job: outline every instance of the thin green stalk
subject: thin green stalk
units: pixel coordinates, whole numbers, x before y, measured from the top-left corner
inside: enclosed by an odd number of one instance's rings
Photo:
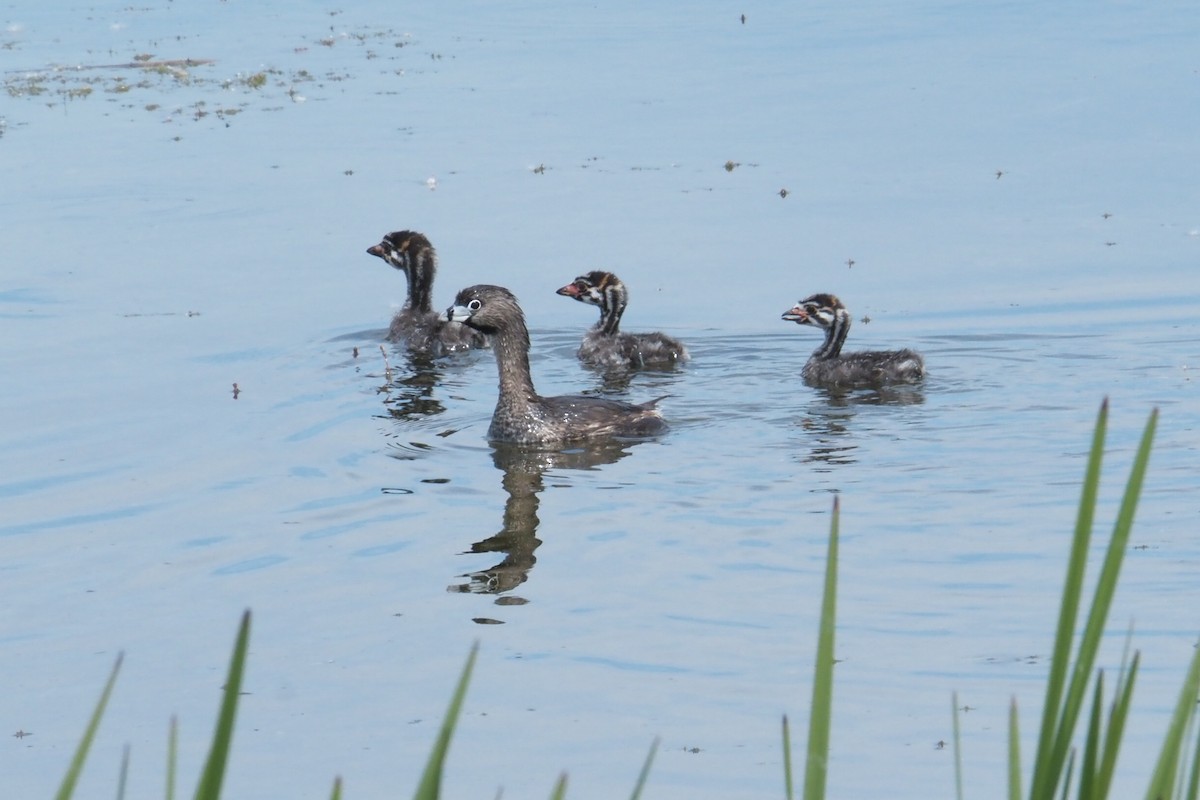
[[[1179,774],[1184,734],[1190,720],[1196,712],[1197,698],[1200,693],[1200,647],[1194,654],[1171,721],[1147,794],[1149,800],[1172,797],[1175,792],[1175,782]]]
[[[1113,775],[1128,713],[1132,703],[1132,696],[1140,661],[1140,654],[1135,652],[1129,660],[1128,647],[1122,661],[1122,670],[1118,677],[1108,723],[1105,733],[1104,748],[1095,779],[1096,797],[1107,797],[1111,788]]]
[[[566,796],[566,791],[568,783],[568,777],[566,773],[562,773],[557,780],[550,796],[550,800],[564,800]]]
[[[415,800],[437,800],[440,796],[440,788],[444,765],[452,736],[460,714],[478,652],[479,646],[477,641],[472,647],[454,693],[415,795]]]
[[[123,659],[123,654],[119,654],[81,740],[73,756],[56,796],[57,800],[66,800],[72,796],[82,769],[115,684]]]
[[[1095,787],[1093,783],[1101,745],[1104,702],[1103,695],[1103,670],[1097,672],[1093,695],[1092,710],[1089,719],[1083,759],[1081,766],[1079,798],[1099,798],[1103,796],[1094,794]]]
[[[342,780],[340,776],[336,776],[331,793],[331,800],[341,800],[342,796]]]
[[[658,748],[660,743],[660,739],[656,737],[652,743],[646,759],[640,772],[631,796],[631,800],[639,800],[643,789],[646,783]]]
[[[790,727],[787,715],[785,713],[782,718],[783,761],[784,767],[785,789],[785,796],[786,800],[794,800],[794,790],[792,766],[791,754]]]
[[[1072,748],[1069,752],[1069,756],[1066,763],[1065,770],[1065,775],[1062,781],[1062,791],[1061,796],[1062,800],[1068,800],[1076,757],[1076,750]]]
[[[953,736],[955,788],[957,800],[963,800],[963,785],[960,726],[959,717],[960,711],[957,692],[952,692],[952,730]]]
[[[1009,723],[1008,796],[1009,800],[1020,800],[1020,753],[1018,715],[1018,707],[1015,697],[1010,701]]]
[[[198,783],[195,795],[195,800],[219,800],[223,780],[225,775],[245,666],[250,631],[251,613],[247,609],[242,617],[224,688],[223,699],[209,752]]]
[[[1074,630],[1082,589],[1089,540],[1094,518],[1108,414],[1107,398],[1101,405],[1087,466],[1063,591],[1044,705],[1030,793],[1031,798],[1050,798],[1061,773],[1067,744],[1054,740],[1060,716]]]
[[[1135,513],[1144,480],[1157,421],[1157,409],[1151,413],[1135,458],[1096,585],[1092,603],[1084,629],[1057,734],[1061,746],[1065,747],[1071,738],[1104,632],[1112,600],[1115,594],[1121,567],[1127,550]]]
[[[178,722],[177,717],[172,715],[169,726],[165,796],[166,800],[174,800],[175,796],[178,747]]]
[[[814,676],[805,773],[804,800],[823,800],[825,793],[830,735],[833,680],[838,548],[839,504],[835,496],[833,507],[828,549]]]
[[[126,744],[123,749],[121,763],[119,771],[117,792],[116,795],[117,800],[124,800],[126,791],[131,749],[129,744]]]
[[[1195,749],[1191,755],[1190,773],[1187,789],[1183,796],[1188,800],[1196,800],[1200,793],[1200,733],[1196,729],[1195,723],[1196,719],[1193,714],[1191,729],[1189,731],[1189,735],[1195,738]]]

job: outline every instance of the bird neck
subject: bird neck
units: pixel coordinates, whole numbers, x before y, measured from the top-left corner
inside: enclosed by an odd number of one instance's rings
[[[845,308],[840,308],[835,311],[833,320],[830,326],[825,329],[825,339],[823,344],[813,352],[813,357],[820,359],[833,359],[839,356],[852,322],[848,312]]]
[[[506,329],[492,332],[492,346],[498,363],[500,404],[524,407],[537,396],[533,386],[529,358],[530,341],[527,329],[522,320]]]
[[[408,283],[408,298],[407,305],[420,312],[432,312],[431,295],[433,282],[436,271],[436,255],[432,250],[422,249],[414,256],[408,258],[405,271]]]
[[[627,295],[622,286],[608,286],[601,292],[601,315],[595,329],[605,335],[614,335],[618,332],[619,324],[627,303]]]

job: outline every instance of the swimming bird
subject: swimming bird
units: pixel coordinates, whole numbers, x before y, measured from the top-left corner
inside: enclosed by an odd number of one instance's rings
[[[791,309],[782,315],[782,319],[823,329],[825,337],[823,343],[813,353],[803,368],[802,377],[807,384],[814,386],[852,388],[877,387],[892,384],[904,384],[919,382],[925,375],[924,361],[921,355],[910,349],[890,351],[863,351],[843,355],[841,351],[851,325],[850,314],[840,300],[832,294],[818,293],[800,301]]]
[[[663,433],[667,427],[656,405],[662,398],[639,404],[586,396],[539,396],[533,385],[529,360],[530,340],[523,313],[514,295],[506,288],[490,285],[477,285],[462,290],[442,317],[488,335],[497,361],[499,376],[499,396],[488,433],[491,441],[530,444],[577,441],[609,437],[638,437]]]
[[[426,236],[417,232],[404,230],[386,234],[379,243],[367,249],[367,253],[380,258],[391,266],[405,274],[408,286],[408,294],[404,306],[392,317],[387,338],[391,341],[406,344],[410,350],[436,356],[451,352],[486,346],[486,337],[482,334],[458,324],[449,324],[439,319],[439,314],[433,311],[431,305],[432,287],[437,266],[437,253]]]
[[[688,359],[689,355],[684,345],[676,339],[660,332],[632,334],[619,331],[619,324],[628,302],[628,292],[623,282],[611,272],[594,271],[578,277],[572,282],[559,289],[555,293],[600,307],[600,320],[585,336],[578,352],[579,359],[589,365],[605,369],[652,368],[670,367]]]

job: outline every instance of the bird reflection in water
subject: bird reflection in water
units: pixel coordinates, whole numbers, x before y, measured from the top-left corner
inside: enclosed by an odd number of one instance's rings
[[[508,496],[505,504],[502,527],[499,532],[471,545],[468,553],[503,553],[503,559],[492,567],[460,575],[466,582],[449,586],[448,591],[462,593],[499,594],[510,592],[527,580],[536,560],[534,553],[542,541],[537,538],[539,495],[544,489],[544,473],[549,470],[585,470],[615,462],[629,454],[629,449],[638,442],[632,440],[608,440],[600,442],[577,444],[559,449],[504,443],[492,444],[494,465],[503,472],[502,485]],[[509,597],[506,604],[515,604],[520,599]]]
[[[924,403],[924,396],[921,391],[912,387],[857,390],[822,388],[815,389],[819,399],[811,404],[807,414],[796,424],[809,441],[809,448],[800,460],[806,463],[816,463],[832,466],[856,463],[855,451],[859,448],[854,438],[855,428],[853,422],[858,407],[882,405],[912,405]]]
[[[902,406],[923,404],[925,400],[924,393],[920,388],[912,386],[898,386],[896,387],[880,387],[868,389],[819,388],[815,391],[832,407],[845,407],[867,405],[893,405]]]
[[[385,396],[384,405],[390,418],[407,421],[434,416],[445,411],[445,406],[434,395],[434,391],[442,382],[442,370],[438,368],[438,362],[426,354],[405,353],[406,369],[395,370],[388,365],[386,382],[377,390]]]

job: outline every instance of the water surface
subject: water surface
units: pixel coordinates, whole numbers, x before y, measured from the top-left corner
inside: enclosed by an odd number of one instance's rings
[[[844,513],[830,796],[926,797],[952,791],[950,691],[961,693],[968,780],[1000,785],[1008,699],[1018,696],[1026,732],[1035,730],[1056,604],[1091,427],[1103,396],[1113,409],[1100,521],[1106,531],[1143,421],[1158,406],[1162,424],[1113,620],[1112,665],[1130,620],[1144,660],[1119,778],[1125,792],[1142,787],[1199,627],[1196,580],[1200,215],[1194,16],[1184,6],[926,4],[861,13],[836,4],[670,10],[620,3],[579,10],[531,3],[420,9],[164,4],[5,8],[0,146],[6,253],[0,308],[3,594],[0,659],[11,686],[2,716],[13,733],[0,763],[17,795],[53,792],[117,651],[127,658],[81,794],[111,792],[123,744],[133,745],[131,796],[158,796],[169,714],[180,714],[183,776],[195,774],[209,732],[239,612],[255,610],[250,666],[229,779],[230,796],[324,796],[335,773],[358,798],[412,787],[471,642],[483,650],[447,775],[447,794],[541,796],[565,768],[575,797],[627,793],[652,739],[662,737],[649,797],[779,797],[782,785],[778,717],[805,718],[832,497]],[[658,441],[545,453],[490,447],[484,437],[495,396],[495,367],[488,352],[422,365],[379,343],[404,283],[363,250],[399,227],[425,231],[442,255],[435,298],[480,281],[507,285],[521,298],[533,329],[535,382],[544,394],[587,391],[640,400],[662,395],[672,431]],[[854,312],[853,347],[915,346],[931,372],[918,390],[830,396],[797,380],[816,333],[777,319],[797,299],[817,291],[838,292]],[[555,287],[594,267],[616,270],[632,290],[625,327],[678,334],[694,354],[686,368],[611,382],[580,367],[572,354],[594,311],[554,295]]]

